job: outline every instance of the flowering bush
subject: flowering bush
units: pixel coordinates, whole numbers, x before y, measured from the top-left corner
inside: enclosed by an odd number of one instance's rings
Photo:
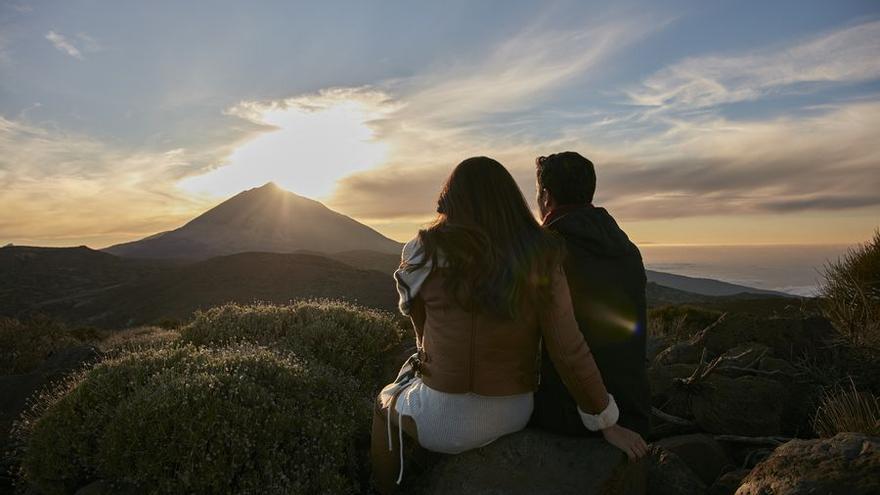
[[[362,395],[370,396],[391,377],[383,376],[383,359],[387,352],[401,341],[403,333],[394,317],[387,313],[342,302],[320,300],[295,302],[284,306],[263,304],[251,305],[229,304],[197,313],[192,323],[181,330],[181,341],[195,344],[213,346],[245,341],[255,342],[329,365],[355,378],[360,383]]]
[[[342,493],[355,491],[353,441],[360,425],[356,415],[367,403],[352,404],[358,387],[354,381],[313,360],[308,362],[255,344],[243,343],[217,348],[170,344],[167,348],[147,348],[119,353],[73,378],[53,393],[45,394],[15,427],[20,446],[20,476],[44,493],[69,493],[97,479],[158,493]]]

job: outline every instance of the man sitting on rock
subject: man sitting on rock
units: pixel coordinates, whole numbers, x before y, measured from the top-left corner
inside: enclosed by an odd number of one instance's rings
[[[594,164],[576,152],[564,152],[537,158],[537,200],[545,227],[561,235],[566,242],[568,252],[564,266],[579,327],[591,349],[609,393],[615,397],[620,411],[619,424],[647,437],[650,427],[650,394],[646,371],[646,275],[640,252],[606,210],[592,205],[596,184]],[[535,407],[531,422],[534,426],[565,435],[584,436],[592,434],[583,425],[573,400],[544,348],[542,359],[541,382],[535,396]]]

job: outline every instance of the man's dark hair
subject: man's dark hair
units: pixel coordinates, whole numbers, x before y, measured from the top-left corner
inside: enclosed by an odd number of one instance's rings
[[[576,152],[569,151],[536,158],[537,180],[540,188],[546,189],[559,205],[580,204],[587,204],[592,203],[596,187],[596,173],[592,162]]]

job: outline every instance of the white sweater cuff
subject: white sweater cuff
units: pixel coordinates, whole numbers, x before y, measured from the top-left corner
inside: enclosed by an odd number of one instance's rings
[[[591,431],[598,431],[612,426],[617,423],[619,416],[619,410],[613,396],[608,393],[609,402],[605,409],[600,413],[595,415],[586,413],[578,407],[578,412],[585,427]]]

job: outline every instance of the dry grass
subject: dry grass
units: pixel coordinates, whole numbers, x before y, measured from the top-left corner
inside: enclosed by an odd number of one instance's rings
[[[687,305],[676,305],[672,306],[665,306],[653,309],[649,313],[649,331],[652,336],[679,341],[689,339],[702,330],[716,321],[721,314],[719,311],[709,310]]]
[[[880,399],[871,393],[859,391],[854,382],[850,381],[848,386],[839,386],[827,393],[822,399],[814,419],[813,426],[815,432],[822,437],[830,437],[842,432],[859,432],[871,435],[880,435]]]
[[[822,309],[824,314],[834,325],[843,340],[854,346],[864,346],[880,350],[880,230],[877,230],[870,241],[851,250],[838,260],[827,265],[824,272],[824,279],[821,286]]]

